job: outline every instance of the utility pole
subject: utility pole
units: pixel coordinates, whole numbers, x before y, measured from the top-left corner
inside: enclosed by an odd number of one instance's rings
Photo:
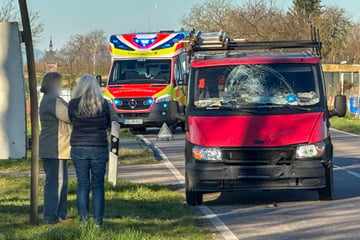
[[[30,198],[30,223],[35,225],[39,224],[38,207],[38,180],[39,158],[39,129],[38,108],[37,87],[34,54],[32,38],[30,23],[27,5],[26,0],[18,0],[22,22],[23,30],[22,35],[22,39],[25,44],[27,61],[29,84],[31,116],[31,132],[32,142],[31,165],[31,175]]]
[[[95,77],[96,73],[96,68],[97,60],[96,62],[97,52],[97,43],[95,39],[94,41],[94,45],[93,60],[93,74]]]

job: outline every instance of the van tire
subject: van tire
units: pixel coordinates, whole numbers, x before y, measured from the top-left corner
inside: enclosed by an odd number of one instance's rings
[[[189,186],[189,181],[188,176],[189,175],[185,174],[185,192],[187,205],[188,204],[192,206],[194,206],[201,205],[203,202],[203,193],[201,192],[192,190]]]
[[[326,201],[334,200],[333,199],[334,190],[333,181],[333,170],[332,163],[330,163],[325,169],[325,175],[326,187],[322,189],[318,190],[318,194],[319,200]]]
[[[186,122],[181,122],[180,125],[182,131],[185,132],[186,132],[185,123]]]

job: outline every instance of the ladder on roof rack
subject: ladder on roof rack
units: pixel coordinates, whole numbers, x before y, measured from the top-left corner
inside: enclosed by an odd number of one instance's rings
[[[193,57],[194,52],[207,51],[220,51],[243,50],[276,49],[290,49],[311,48],[321,59],[321,52],[322,44],[320,40],[319,31],[316,27],[311,26],[311,40],[291,40],[269,41],[249,41],[249,39],[232,39],[224,32],[222,30],[218,32],[200,32],[195,33],[194,29],[190,35],[190,41],[188,49],[189,55]]]

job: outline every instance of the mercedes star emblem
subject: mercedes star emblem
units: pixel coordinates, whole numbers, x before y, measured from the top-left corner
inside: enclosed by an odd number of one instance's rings
[[[128,103],[129,107],[132,109],[134,109],[137,105],[137,101],[135,99],[131,99]]]

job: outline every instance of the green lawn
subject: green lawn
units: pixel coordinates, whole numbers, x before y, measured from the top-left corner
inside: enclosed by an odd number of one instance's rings
[[[334,117],[330,119],[331,127],[336,129],[352,133],[359,134],[360,134],[360,119],[359,119],[354,115],[349,114],[344,118]]]
[[[153,153],[146,149],[135,149],[121,148],[119,151],[119,165],[128,165],[147,164],[151,164],[156,163]],[[0,171],[29,171],[31,167],[30,152],[27,153],[28,157],[24,159],[2,160],[0,160]],[[72,161],[68,161],[68,166],[72,168]],[[42,170],[42,162],[40,159],[39,164]]]
[[[208,240],[212,238],[209,232],[199,227],[198,223],[191,210],[184,202],[183,197],[176,192],[170,191],[167,187],[153,184],[135,184],[122,181],[115,187],[106,184],[106,206],[104,224],[103,229],[97,229],[90,223],[86,225],[80,225],[77,218],[75,198],[75,193],[76,185],[75,180],[71,180],[69,186],[69,221],[64,222],[52,225],[42,223],[38,226],[29,225],[29,178],[2,177],[0,180],[0,239],[23,240],[33,239],[40,240],[65,240],[69,239],[88,240],[96,239],[117,240],[159,240],[168,239],[175,240],[179,239],[200,240]],[[40,179],[40,196],[39,203],[42,204],[42,195],[43,181]]]
[[[131,129],[125,128],[121,128],[120,131],[120,138],[131,138],[135,137],[134,134],[129,130]]]
[[[148,149],[132,149],[124,148],[119,150],[119,164],[122,165],[129,165],[148,164],[152,164],[156,163],[153,152]]]

